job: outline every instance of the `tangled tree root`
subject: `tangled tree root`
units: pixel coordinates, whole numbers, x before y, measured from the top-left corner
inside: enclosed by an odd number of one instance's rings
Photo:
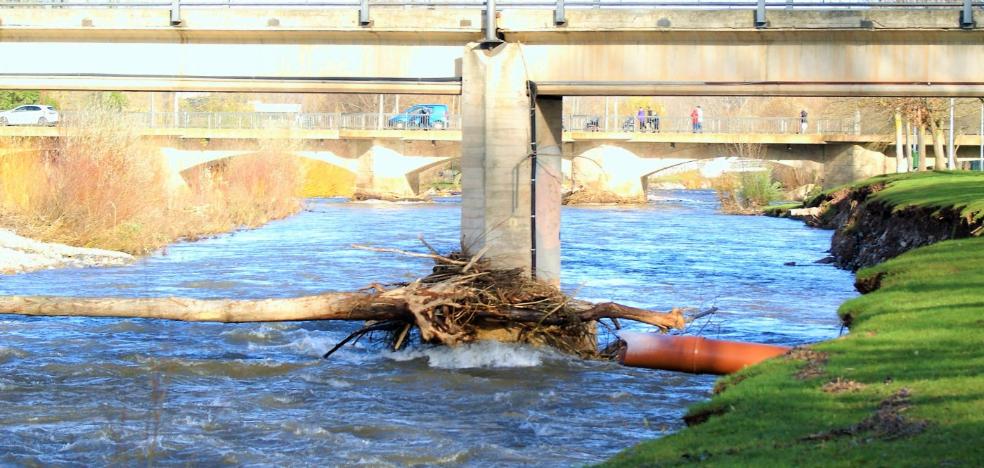
[[[658,327],[662,331],[684,327],[687,322],[681,310],[677,309],[665,313],[636,308],[609,302],[596,304],[571,298],[552,286],[533,279],[522,269],[503,270],[490,268],[487,262],[480,259],[482,253],[470,258],[457,254],[442,256],[432,249],[430,255],[356,246],[364,249],[430,257],[437,263],[431,274],[414,282],[397,285],[391,289],[378,285],[372,286],[378,297],[388,300],[395,298],[405,301],[408,314],[402,324],[417,328],[421,342],[451,346],[482,340],[491,340],[551,346],[565,352],[590,357],[602,355],[597,351],[596,324],[602,318],[634,320]],[[391,331],[403,328],[391,323],[387,328]],[[364,329],[353,334],[359,336],[372,330]],[[402,343],[396,341],[394,349]]]

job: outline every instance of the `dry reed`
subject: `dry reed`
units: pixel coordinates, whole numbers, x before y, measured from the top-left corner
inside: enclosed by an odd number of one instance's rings
[[[276,148],[287,144],[266,142],[257,154],[190,169],[183,175],[188,185],[174,184],[158,148],[140,137],[117,112],[93,111],[80,121],[63,126],[60,139],[44,147],[35,142],[7,142],[0,149],[0,223],[12,227],[22,234],[41,240],[145,254],[179,239],[200,237],[245,227],[253,227],[297,212],[301,207],[300,192],[304,176],[296,158],[281,156]]]

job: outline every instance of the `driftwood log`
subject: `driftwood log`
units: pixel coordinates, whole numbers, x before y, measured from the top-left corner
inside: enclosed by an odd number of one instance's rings
[[[400,319],[412,320],[415,316],[407,297],[407,288],[397,288],[382,294],[350,293],[332,293],[283,299],[245,300],[203,300],[173,297],[167,298],[88,298],[53,296],[0,296],[0,313],[33,316],[68,316],[160,319],[195,322],[213,322],[234,323],[324,320],[373,321]],[[686,323],[682,313],[676,310],[666,313],[636,308],[609,302],[596,304],[579,303],[575,316],[582,321],[594,321],[604,318],[627,319],[649,324],[665,330],[683,327]],[[475,318],[547,325],[565,324],[567,317],[546,317],[542,314],[528,309],[514,308],[500,311],[485,310],[475,311]],[[434,305],[430,299],[414,299],[419,314]],[[414,293],[426,294],[426,290]]]
[[[389,286],[376,284],[357,292],[341,292],[283,299],[243,300],[203,300],[183,298],[90,298],[35,296],[0,296],[0,313],[39,316],[119,317],[214,322],[260,322],[330,320],[388,322],[395,331],[394,338],[397,346],[404,341],[410,327],[416,327],[421,341],[449,345],[484,339],[547,344],[566,351],[584,355],[596,353],[595,323],[602,319],[625,319],[652,325],[663,331],[684,327],[687,321],[680,310],[658,312],[609,302],[596,304],[572,299],[553,287],[533,280],[522,270],[494,270],[478,259],[483,251],[474,257],[442,256],[432,250],[432,254],[415,254],[435,260],[436,265],[431,275],[413,282]],[[401,253],[393,250],[356,246],[364,249]]]

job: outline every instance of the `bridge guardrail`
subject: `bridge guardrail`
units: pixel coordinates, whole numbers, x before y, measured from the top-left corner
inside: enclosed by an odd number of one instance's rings
[[[448,114],[442,118],[431,115],[396,113],[380,113],[346,113],[340,114],[340,128],[356,130],[459,130],[461,126],[461,115]]]
[[[442,120],[430,122],[418,116],[401,113],[276,113],[250,112],[124,112],[119,115],[130,125],[137,128],[221,129],[240,130],[290,129],[311,130],[461,130],[461,115],[449,114]],[[801,132],[799,117],[727,117],[705,116],[702,133],[753,134],[824,134],[853,135],[895,132],[886,124],[876,129],[869,128],[872,124],[853,118],[809,118],[805,132]],[[563,129],[569,131],[631,133],[656,131],[656,118],[644,118],[641,125],[636,115],[610,115],[607,119],[603,116],[587,114],[564,114]],[[659,117],[659,133],[693,133],[690,116],[674,116]],[[60,111],[62,125],[80,125],[93,118],[103,118],[100,113],[81,111]],[[975,126],[960,125],[958,131],[962,134],[974,134],[978,130]]]
[[[248,129],[271,129],[286,128],[320,130],[338,129],[339,114],[333,113],[278,113],[244,112],[125,112],[120,115],[131,125],[143,128]],[[67,124],[81,123],[94,114],[86,111],[61,111],[61,120]]]
[[[775,9],[955,9],[966,7],[963,0],[919,0],[915,1],[893,0],[775,0],[761,4],[756,0],[567,0],[561,2],[542,0],[499,0],[496,9],[611,9],[655,8],[672,9],[755,9],[760,7]],[[292,8],[359,8],[363,6],[361,0],[179,0],[180,8],[260,8],[269,7]],[[175,4],[168,0],[0,0],[0,8],[154,8],[169,9]],[[368,0],[368,7],[399,8],[484,8],[485,0]],[[976,1],[970,3],[975,8],[984,7],[984,2]]]
[[[802,133],[811,134],[835,133],[840,134],[861,134],[860,122],[852,118],[830,119],[807,119],[806,131],[802,128],[800,117],[705,117],[701,129],[702,133],[788,134]],[[564,129],[572,131],[629,132],[695,133],[690,116],[645,116],[640,119],[637,115],[602,116],[596,115],[564,115]]]
[[[461,128],[461,116],[449,114],[441,118],[401,113],[279,113],[245,112],[125,112],[120,114],[130,125],[142,128],[222,129],[285,129],[330,130],[346,129],[357,130],[456,130]],[[61,121],[70,125],[82,123],[98,114],[84,111],[61,111]]]

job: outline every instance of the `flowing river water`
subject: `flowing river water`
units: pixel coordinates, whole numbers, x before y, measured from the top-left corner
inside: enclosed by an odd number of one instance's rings
[[[364,341],[345,348],[326,362],[318,357],[358,325],[343,323],[206,324],[144,320],[0,316],[0,465],[215,464],[274,465],[577,465],[601,461],[626,447],[679,430],[686,406],[709,397],[715,377],[622,367],[614,363],[580,361],[545,350],[490,344],[454,349],[421,349],[392,353]],[[563,212],[563,289],[581,298],[663,309],[675,306],[720,307],[720,313],[694,324],[689,331],[711,337],[793,345],[833,338],[839,333],[836,306],[855,294],[851,273],[811,262],[824,257],[832,234],[785,219],[720,215],[712,192],[665,191],[644,207],[565,208]],[[358,204],[312,199],[306,212],[261,228],[191,243],[181,243],[129,267],[55,270],[0,278],[0,294],[148,297],[245,298],[281,297],[356,289],[374,282],[396,282],[427,274],[430,261],[349,249],[351,242],[419,250],[418,233],[443,251],[456,248],[461,205],[453,201],[431,204]]]

